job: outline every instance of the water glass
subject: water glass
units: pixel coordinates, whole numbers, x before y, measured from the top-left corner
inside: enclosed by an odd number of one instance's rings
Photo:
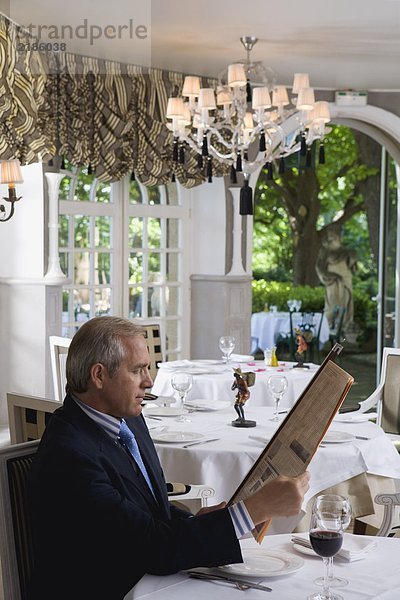
[[[191,374],[186,372],[177,372],[172,375],[171,382],[172,387],[178,394],[180,399],[182,411],[178,421],[183,422],[190,422],[191,420],[187,418],[185,408],[185,402],[187,394],[192,387],[193,383],[193,378]]]
[[[273,421],[280,421],[279,417],[278,408],[281,401],[288,386],[288,382],[287,378],[283,375],[271,375],[268,379],[267,383],[274,400],[275,406]]]
[[[235,347],[235,338],[232,336],[221,336],[219,340],[219,347],[221,351],[223,354],[223,360],[225,363],[229,363],[230,359],[230,357]]]

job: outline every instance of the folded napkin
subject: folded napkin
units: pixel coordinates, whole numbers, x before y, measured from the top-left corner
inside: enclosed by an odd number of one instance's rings
[[[366,557],[367,554],[377,546],[377,541],[362,538],[364,536],[348,534],[345,533],[343,537],[343,544],[337,555],[349,562],[357,561]],[[293,543],[312,549],[312,547],[307,534],[303,536],[292,535],[291,539]]]

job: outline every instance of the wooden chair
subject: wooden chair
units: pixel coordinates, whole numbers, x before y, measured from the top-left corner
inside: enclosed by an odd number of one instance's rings
[[[137,321],[144,329],[146,333],[146,337],[147,345],[150,357],[150,374],[153,380],[154,380],[157,374],[158,367],[158,363],[165,361],[164,357],[162,336],[160,324],[155,322],[151,322],[146,320],[137,319]]]
[[[51,416],[54,411],[61,406],[60,402],[43,398],[15,393],[7,393],[7,402],[11,444],[13,444],[40,439]]]
[[[32,571],[33,559],[33,547],[26,506],[26,478],[38,446],[39,441],[11,445],[0,449],[0,553],[4,595],[4,599],[11,600],[26,600],[28,582]]]
[[[65,386],[66,382],[65,369],[65,362],[69,347],[71,343],[72,339],[56,336],[49,336],[50,349],[51,367],[53,384],[54,396],[56,401],[62,402],[65,396]]]

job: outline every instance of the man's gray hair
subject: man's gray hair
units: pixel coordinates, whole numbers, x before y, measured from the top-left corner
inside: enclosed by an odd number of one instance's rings
[[[103,316],[91,319],[83,324],[74,336],[68,350],[66,365],[66,376],[67,380],[66,391],[80,393],[87,392],[91,366],[99,362],[106,367],[111,377],[115,374],[125,356],[125,348],[123,342],[123,338],[146,335],[144,328],[138,324],[125,318],[109,316]]]

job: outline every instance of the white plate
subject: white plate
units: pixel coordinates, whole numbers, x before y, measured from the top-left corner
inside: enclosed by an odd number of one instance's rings
[[[171,431],[159,432],[155,431],[152,434],[152,438],[154,442],[173,443],[183,443],[195,441],[202,439],[204,435],[200,433],[185,431]]]
[[[343,443],[350,442],[355,440],[355,436],[353,434],[339,431],[328,431],[325,435],[322,441],[324,443]]]
[[[143,413],[145,417],[148,416],[173,417],[181,416],[182,411],[180,407],[162,406],[149,406],[144,409]]]
[[[246,355],[232,354],[230,358],[230,361],[233,362],[254,362],[254,360],[255,360],[253,355]]]
[[[215,401],[207,399],[193,399],[185,401],[186,406],[197,410],[206,412],[211,411],[216,411],[221,410],[233,405],[233,403],[226,401],[221,401],[215,400]]]
[[[359,413],[361,414],[353,413],[347,413],[339,414],[339,413],[335,415],[334,420],[338,422],[351,423],[357,423],[366,422],[372,419],[376,419],[378,413]]]
[[[260,548],[250,548],[248,549],[243,549],[242,553],[244,561],[243,563],[233,564],[219,567],[221,570],[231,574],[252,577],[271,577],[280,576],[292,573],[302,568],[304,564],[304,560],[293,554],[287,553],[282,551],[268,550]]]
[[[211,359],[198,359],[190,361],[194,364],[205,365],[220,365],[225,363],[221,360]]]

